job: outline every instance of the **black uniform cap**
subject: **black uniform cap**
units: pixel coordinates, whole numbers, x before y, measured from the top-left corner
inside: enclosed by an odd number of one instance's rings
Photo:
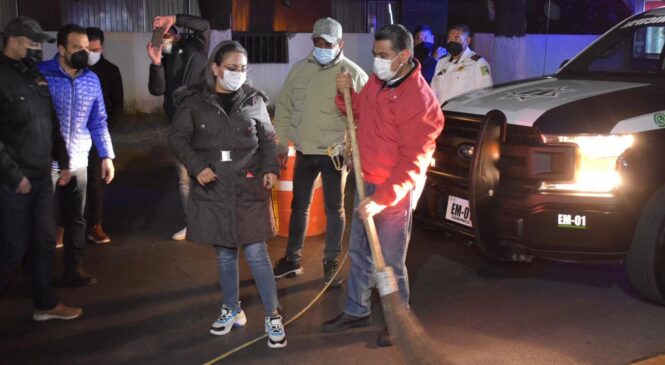
[[[53,43],[56,39],[45,33],[37,21],[28,17],[20,16],[10,21],[4,29],[4,35],[17,37],[24,36],[28,38],[32,41],[41,43],[44,42]]]

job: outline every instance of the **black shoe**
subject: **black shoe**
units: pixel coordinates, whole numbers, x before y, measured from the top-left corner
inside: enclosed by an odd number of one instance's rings
[[[275,279],[279,279],[284,277],[289,278],[298,276],[303,274],[304,271],[300,263],[295,263],[288,260],[284,257],[278,261],[275,265],[274,270],[274,275]]]
[[[385,327],[378,336],[377,343],[378,346],[386,347],[391,346],[393,345],[393,341],[392,337],[389,332],[387,327]]]
[[[337,259],[331,260],[325,260],[323,264],[324,278],[324,284],[328,284],[330,282],[337,270],[339,265]],[[333,280],[330,286],[333,287],[340,287],[342,283],[339,273]]]
[[[96,278],[89,274],[79,266],[72,269],[66,269],[63,274],[61,285],[65,287],[79,287],[90,286],[96,284],[97,282]]]
[[[321,331],[326,333],[330,333],[339,332],[352,328],[367,327],[370,323],[370,316],[359,317],[346,314],[343,312],[335,318],[331,320],[327,321],[322,324]]]

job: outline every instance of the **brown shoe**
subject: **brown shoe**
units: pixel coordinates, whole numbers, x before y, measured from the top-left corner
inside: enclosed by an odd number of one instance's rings
[[[56,229],[56,249],[58,249],[64,247],[64,229],[62,226],[58,226]]]
[[[106,244],[111,242],[111,240],[109,236],[105,233],[101,225],[102,224],[95,224],[89,229],[87,237],[89,240],[94,242],[98,244]]]
[[[68,320],[74,319],[79,317],[82,313],[82,309],[78,307],[69,307],[61,303],[52,309],[48,310],[33,310],[33,320],[38,321],[45,321],[53,319]]]

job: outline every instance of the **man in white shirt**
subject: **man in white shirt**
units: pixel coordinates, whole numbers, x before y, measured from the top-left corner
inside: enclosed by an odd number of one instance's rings
[[[488,62],[469,48],[472,39],[470,33],[470,29],[465,25],[461,24],[453,27],[448,31],[447,43],[446,47],[448,51],[449,55],[439,60],[436,66],[434,76],[431,82],[431,86],[440,104],[454,97],[467,92],[492,86],[493,84]]]

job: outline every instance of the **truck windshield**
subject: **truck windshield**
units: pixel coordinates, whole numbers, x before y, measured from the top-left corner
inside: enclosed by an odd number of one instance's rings
[[[645,74],[661,75],[665,74],[665,16],[659,15],[643,15],[627,21],[603,36],[582,53],[568,63],[558,73],[563,75],[570,74]]]

